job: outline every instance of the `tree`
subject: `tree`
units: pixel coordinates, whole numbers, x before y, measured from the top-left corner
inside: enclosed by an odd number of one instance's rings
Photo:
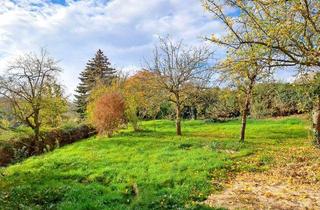
[[[257,118],[269,116],[269,117],[274,116],[288,116],[288,115],[304,113],[308,110],[310,111],[310,97],[304,89],[305,84],[292,83],[271,82],[258,84],[257,83],[254,93],[252,108],[251,113],[253,116]]]
[[[63,91],[62,87],[58,84],[54,83],[50,84],[47,84],[44,88],[43,107],[41,111],[40,110],[40,114],[43,120],[43,124],[52,127],[56,127],[62,124],[64,116],[63,116],[68,110],[68,103],[67,99],[63,96]]]
[[[250,112],[250,108],[252,99],[253,91],[257,82],[261,81],[268,78],[272,75],[272,70],[269,65],[264,62],[264,60],[259,60],[264,57],[270,52],[266,52],[265,49],[262,49],[258,46],[254,46],[244,46],[238,49],[229,51],[225,60],[218,65],[220,76],[223,81],[228,81],[240,91],[244,94],[244,100],[242,103],[242,124],[240,136],[240,141],[244,142],[247,122],[247,117]]]
[[[94,107],[92,117],[92,122],[93,124],[96,128],[99,134],[107,134],[108,137],[111,137],[114,131],[119,128],[119,127],[124,121],[125,102],[123,97],[120,93],[116,92],[109,92],[111,93],[106,93],[104,94],[100,97],[96,99],[94,103]]]
[[[316,113],[314,113],[314,117],[315,119],[313,121],[315,133],[315,140],[318,146],[319,144],[320,146],[320,75],[319,73],[315,75],[314,79],[313,79],[311,84],[313,89],[312,91],[315,96],[316,103],[317,109],[316,108]]]
[[[312,103],[313,101],[314,105],[313,106],[315,107],[314,111],[312,115],[314,134],[315,132],[315,141],[318,146],[320,145],[320,94],[320,73],[315,73],[317,74],[310,74],[304,75],[304,77],[299,81],[303,84],[302,88],[303,92],[305,92],[309,93],[305,99],[307,100],[304,100],[304,104]],[[307,99],[309,98],[310,100]]]
[[[97,81],[101,81],[104,85],[111,85],[112,81],[116,76],[116,70],[110,66],[111,64],[108,59],[100,49],[96,53],[95,57],[89,60],[84,71],[80,73],[80,83],[76,90],[77,94],[75,96],[76,100],[75,102],[77,106],[77,110],[76,111],[80,114],[81,118],[85,118],[86,108],[88,103],[88,99],[90,92],[96,85]]]
[[[157,82],[157,78],[155,74],[149,71],[141,70],[127,79],[124,85],[124,95],[126,102],[126,115],[136,131],[140,129],[138,124],[139,118],[145,118],[150,117],[154,119],[159,112],[161,104],[166,100],[166,94],[162,90],[158,88]]]
[[[320,50],[318,46],[320,38],[320,2],[317,0],[296,0],[292,1],[282,0],[261,0],[249,1],[227,0],[204,0],[203,3],[205,8],[214,14],[226,27],[229,33],[225,36],[218,38],[214,36],[210,39],[212,42],[232,48],[238,48],[245,45],[257,45],[261,47],[267,48],[272,50],[273,56],[269,59],[273,61],[273,65],[288,66],[302,65],[312,67],[320,67]],[[228,12],[230,8],[240,13],[236,16],[234,12]]]
[[[187,118],[195,120],[198,118],[198,110],[202,110],[207,108],[207,103],[211,103],[210,104],[215,102],[215,95],[213,94],[211,95],[208,90],[210,89],[208,87],[204,87],[194,86],[191,84],[189,84],[188,90],[188,95],[183,108],[183,118]]]
[[[42,122],[41,112],[48,103],[46,92],[47,88],[57,84],[57,75],[61,70],[54,59],[49,56],[45,50],[41,50],[41,54],[37,55],[33,53],[27,54],[16,59],[9,67],[7,71],[0,79],[0,93],[7,98],[11,105],[14,116],[31,128],[34,132],[35,144],[35,152],[40,152],[40,130]]]
[[[209,77],[208,64],[207,62],[212,54],[208,48],[204,47],[193,47],[189,48],[183,45],[182,41],[178,42],[174,42],[168,38],[160,38],[160,43],[155,49],[153,58],[149,64],[148,62],[148,69],[157,76],[157,82],[160,88],[164,90],[168,93],[170,101],[175,104],[176,110],[176,131],[177,135],[181,135],[181,112],[185,101],[186,101],[190,84],[194,84],[200,85],[204,82],[208,81]]]
[[[216,102],[211,104],[208,108],[207,115],[214,119],[218,120],[223,119],[239,117],[240,115],[240,108],[239,101],[237,95],[237,90],[232,89],[234,88],[227,88],[229,87],[221,89],[216,89],[216,92],[213,92],[214,96],[216,96],[215,101],[216,99]]]
[[[214,35],[209,40],[217,44],[223,45],[230,49],[237,49],[241,46],[255,45],[270,50],[271,54],[267,59],[271,66],[275,67],[280,66],[297,66],[304,70],[320,72],[320,50],[319,46],[320,38],[320,1],[316,0],[296,0],[292,1],[282,0],[261,0],[249,1],[227,0],[204,0],[203,3],[205,8],[212,13],[224,24],[228,31],[227,35],[220,38]],[[320,133],[320,117],[318,117],[316,129],[316,133]],[[320,100],[317,100],[319,104],[315,106],[319,114],[320,112]],[[230,12],[230,8],[240,13],[240,15],[234,15],[234,13]],[[319,136],[317,136],[319,142],[320,141]]]

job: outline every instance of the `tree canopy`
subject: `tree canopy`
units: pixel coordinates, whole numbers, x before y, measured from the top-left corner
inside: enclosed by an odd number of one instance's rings
[[[76,98],[75,102],[77,107],[77,111],[83,119],[85,117],[86,109],[88,102],[88,98],[91,90],[96,86],[98,81],[99,81],[106,85],[111,85],[112,81],[116,76],[116,69],[112,68],[108,58],[104,54],[100,48],[96,53],[94,58],[89,60],[84,71],[80,73],[80,84],[77,86],[75,98]]]

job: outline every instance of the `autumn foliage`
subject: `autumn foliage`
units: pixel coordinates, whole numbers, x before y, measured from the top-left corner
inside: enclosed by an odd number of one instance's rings
[[[92,122],[93,124],[96,128],[99,134],[107,134],[109,138],[110,137],[111,137],[114,131],[117,130],[124,120],[125,102],[123,97],[120,93],[114,92],[109,92],[111,93],[106,93],[99,97],[95,102],[93,111],[92,116]]]
[[[160,110],[160,104],[164,102],[166,97],[164,91],[160,89],[157,83],[157,79],[155,74],[149,71],[145,70],[140,70],[136,74],[132,76],[127,79],[124,85],[125,92],[125,96],[128,104],[128,106],[134,107],[134,106],[138,109],[140,117],[144,118],[148,116],[153,118]]]
[[[160,109],[161,104],[166,100],[165,97],[164,91],[160,89],[157,85],[156,79],[157,79],[155,74],[146,70],[142,70],[131,76],[124,82],[123,89],[123,93],[125,98],[126,104],[126,110],[125,112],[127,119],[131,124],[134,130],[137,131],[141,130],[139,123],[139,119],[151,118],[155,118]]]

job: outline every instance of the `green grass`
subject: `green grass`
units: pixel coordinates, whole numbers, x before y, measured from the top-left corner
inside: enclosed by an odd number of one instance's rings
[[[292,146],[301,147],[311,146],[308,137],[308,122],[298,118],[286,118],[277,120],[250,120],[248,124],[247,139],[246,143],[241,145],[238,141],[240,122],[236,120],[222,123],[207,123],[203,121],[183,121],[183,137],[176,137],[174,131],[174,122],[164,120],[143,122],[144,131],[136,133],[128,129],[122,131],[110,139],[102,137],[94,137],[56,150],[47,154],[30,158],[21,163],[1,169],[0,182],[0,203],[1,209],[162,209],[209,209],[198,204],[214,191],[223,189],[220,183],[213,184],[212,179],[222,182],[232,174],[242,171],[255,171],[266,170],[275,162],[272,151],[276,152]]]

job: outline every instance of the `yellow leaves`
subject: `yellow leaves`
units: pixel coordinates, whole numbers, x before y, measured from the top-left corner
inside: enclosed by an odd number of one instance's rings
[[[230,17],[226,17],[226,22],[231,28],[234,24],[234,20]]]
[[[207,1],[202,1],[202,4],[205,11],[210,11],[210,7]]]
[[[304,6],[300,3],[296,3],[292,5],[294,6],[291,7],[291,12],[301,12],[305,11],[305,10]]]
[[[230,29],[226,35],[219,40],[214,36],[211,37],[212,42],[226,46],[231,48],[245,45],[246,42],[254,42],[258,45],[262,44],[266,46],[273,47],[284,55],[290,54],[286,60],[298,62],[302,65],[307,66],[318,66],[319,58],[309,51],[319,52],[318,45],[319,47],[319,26],[320,20],[319,16],[320,4],[318,0],[309,1],[291,0],[293,1],[283,0],[269,0],[245,1],[237,0],[232,2],[234,7],[239,11],[241,15],[235,16],[227,12],[229,5],[223,3],[231,1],[211,1],[207,0],[204,4],[205,9],[210,10],[213,14],[225,27]],[[236,21],[238,27],[233,27]]]
[[[263,194],[267,197],[269,198],[274,196],[273,195],[271,192],[270,192],[268,191]]]
[[[217,42],[218,40],[218,39],[215,34],[212,34],[211,37],[210,41],[211,40],[213,42]]]
[[[165,96],[162,90],[158,86],[157,78],[155,74],[151,72],[145,70],[141,70],[134,75],[128,78],[124,85],[124,93],[128,106],[134,107],[139,110],[143,112],[142,115],[148,114],[150,116],[154,116],[158,112],[160,108],[160,104],[162,103]]]

